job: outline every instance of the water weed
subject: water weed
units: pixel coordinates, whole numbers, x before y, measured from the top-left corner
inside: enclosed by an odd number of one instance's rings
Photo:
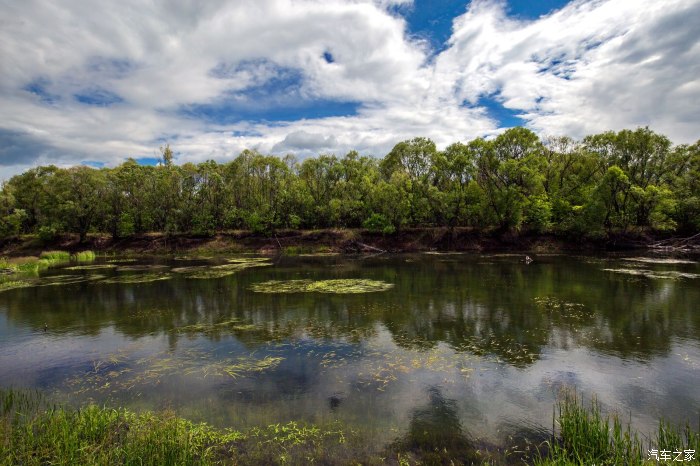
[[[253,284],[250,288],[252,291],[262,293],[305,293],[312,292],[345,294],[366,293],[390,290],[394,285],[383,281],[364,279],[334,279],[332,280],[321,280],[317,281],[309,280],[292,280],[282,281],[274,280]]]

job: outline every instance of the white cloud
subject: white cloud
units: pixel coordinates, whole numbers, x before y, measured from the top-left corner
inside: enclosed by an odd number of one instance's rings
[[[352,1],[277,0],[219,1],[92,2],[89,9],[80,1],[0,0],[0,54],[0,142],[13,149],[0,151],[1,177],[38,163],[76,163],[87,159],[114,164],[129,156],[151,156],[164,139],[171,142],[181,162],[231,158],[244,148],[309,155],[321,150],[342,153],[351,149],[382,156],[398,141],[415,136],[430,136],[440,145],[498,132],[498,125],[483,108],[468,108],[488,94],[522,114],[528,125],[541,133],[580,136],[597,131],[647,125],[681,143],[698,139],[700,88],[700,43],[694,19],[700,17],[698,0],[637,1],[610,0],[576,1],[557,12],[529,22],[508,18],[500,1],[473,1],[466,13],[455,20],[449,46],[432,60],[424,42],[413,41],[399,12],[413,2],[400,0]],[[260,121],[218,121],[181,113],[182,109],[216,108],[220,104],[249,111],[259,106],[287,105],[302,100],[357,102],[357,115],[267,123]],[[297,76],[293,90],[265,96],[291,69]],[[74,96],[97,91],[106,99],[105,105],[84,105]]]

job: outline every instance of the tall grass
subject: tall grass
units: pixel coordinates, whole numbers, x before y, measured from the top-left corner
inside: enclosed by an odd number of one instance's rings
[[[322,428],[294,423],[272,425],[262,428],[251,428],[244,432],[227,429],[216,429],[204,423],[194,423],[178,417],[171,412],[154,413],[150,412],[136,413],[123,409],[114,409],[92,405],[75,410],[57,406],[49,406],[38,393],[0,389],[0,465],[89,464],[162,465],[224,464],[352,464],[354,454],[363,452],[360,442],[349,443],[345,433],[334,426]],[[369,463],[378,463],[370,459]]]
[[[0,268],[10,273],[28,273],[37,274],[40,270],[65,263],[70,260],[70,254],[65,251],[46,251],[41,253],[39,257],[24,257],[11,259],[5,258],[0,258]]]
[[[558,410],[559,436],[547,444],[548,452],[535,460],[536,465],[568,465],[573,464],[586,465],[590,464],[603,465],[641,465],[650,463],[650,451],[655,450],[660,453],[663,449],[670,452],[694,450],[697,464],[697,456],[700,451],[700,433],[693,430],[688,423],[682,429],[661,420],[657,431],[653,437],[642,439],[637,432],[631,430],[629,423],[625,426],[616,414],[603,415],[597,401],[593,400],[587,409],[575,393],[567,393],[559,403]]]
[[[90,262],[94,261],[96,256],[94,252],[90,250],[86,250],[88,251],[82,251],[77,253],[70,257],[74,260],[80,262]]]

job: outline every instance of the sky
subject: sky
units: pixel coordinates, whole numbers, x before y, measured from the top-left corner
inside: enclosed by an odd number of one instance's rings
[[[276,155],[295,154],[299,159],[324,153],[342,155],[351,150],[381,158],[399,141],[419,136],[432,138],[441,149],[454,142],[493,136],[512,126],[525,126],[542,136],[565,135],[577,138],[603,131],[648,126],[679,144],[700,140],[700,0],[471,0],[151,0],[94,0],[0,0],[0,180],[42,164],[114,166],[130,157],[152,164],[164,143],[173,147],[176,163],[232,160],[245,148]]]

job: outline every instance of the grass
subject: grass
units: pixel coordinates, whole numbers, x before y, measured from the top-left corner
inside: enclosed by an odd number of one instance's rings
[[[367,444],[372,440],[336,421],[320,426],[292,422],[238,430],[216,428],[204,423],[197,423],[178,417],[173,411],[141,412],[90,405],[76,409],[48,403],[39,392],[0,389],[0,466],[58,464],[123,464],[127,465],[242,464],[477,464],[509,461],[502,457],[482,455],[462,428],[451,400],[442,398],[439,391],[432,392],[429,406],[414,411],[405,434],[382,451],[371,451]],[[546,452],[534,458],[521,458],[526,464],[545,465],[630,465],[657,464],[648,460],[648,449],[660,451],[695,450],[695,459],[682,464],[698,464],[697,454],[700,449],[700,435],[689,427],[675,428],[662,421],[652,439],[643,439],[615,416],[605,416],[595,401],[587,407],[573,394],[567,394],[559,404],[557,420],[559,427],[558,437],[546,443]]]
[[[72,260],[79,262],[91,262],[95,260],[96,256],[94,252],[90,250],[89,250],[78,252],[72,256],[71,257]]]
[[[216,429],[204,423],[194,423],[178,417],[172,412],[135,412],[92,405],[77,409],[47,405],[39,393],[0,389],[0,465],[87,464],[159,465],[224,464],[352,464],[351,452],[362,451],[362,444],[352,432],[346,432],[336,424],[321,427],[292,422],[238,431],[227,429]],[[379,458],[366,463],[379,463]]]
[[[604,415],[595,399],[591,403],[590,407],[586,407],[577,397],[575,393],[567,393],[559,403],[558,410],[559,437],[547,443],[547,453],[536,459],[535,465],[586,465],[590,464],[603,465],[640,465],[653,463],[649,459],[649,451],[653,449],[659,452],[666,450],[670,452],[688,450],[695,450],[695,464],[699,464],[698,457],[700,450],[700,433],[694,431],[688,423],[682,428],[675,427],[662,420],[653,438],[643,440],[638,433],[632,430],[629,424],[625,426],[617,414]]]
[[[41,270],[69,262],[70,258],[70,254],[65,251],[43,251],[38,258],[33,256],[14,258],[0,258],[0,268],[6,273],[13,274],[17,273],[26,274],[32,274],[36,275]]]

